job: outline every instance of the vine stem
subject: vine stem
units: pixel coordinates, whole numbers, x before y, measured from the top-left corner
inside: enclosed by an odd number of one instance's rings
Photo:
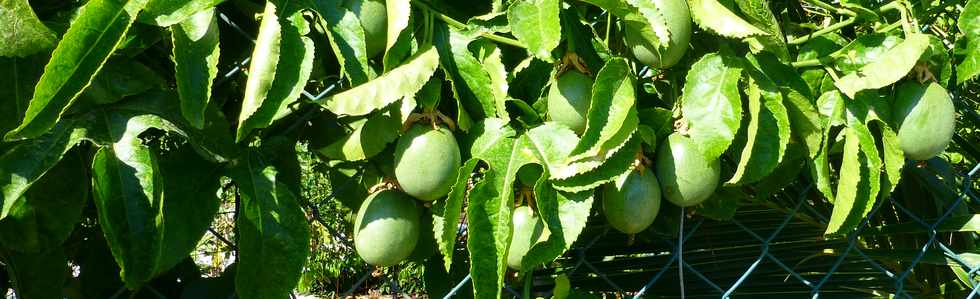
[[[522,274],[524,275],[524,279],[523,298],[526,299],[531,299],[531,291],[533,284],[533,269],[529,269],[526,273]]]
[[[801,44],[808,41],[813,38],[821,36],[828,33],[834,32],[842,28],[850,25],[854,23],[857,19],[854,15],[843,21],[839,22],[827,27],[812,33],[789,41],[788,44],[794,45]]]
[[[832,12],[839,14],[852,16],[856,16],[857,14],[851,10],[846,8],[839,8],[819,0],[802,0],[805,2]]]
[[[461,29],[466,28],[467,25],[448,16],[440,12],[424,1],[411,1],[411,4],[429,12],[433,15],[449,25]],[[526,49],[526,46],[519,41],[515,39],[502,36],[486,32],[480,33],[480,35],[490,40],[517,47]]]

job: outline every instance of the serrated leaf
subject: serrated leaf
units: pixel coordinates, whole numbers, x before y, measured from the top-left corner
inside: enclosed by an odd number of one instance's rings
[[[84,105],[100,105],[114,103],[122,100],[123,98],[140,94],[150,90],[167,88],[167,80],[154,70],[134,59],[113,58],[107,61],[76,101],[76,107],[86,107]]]
[[[239,256],[236,277],[236,293],[243,298],[286,298],[294,288],[299,280],[309,252],[310,231],[305,215],[296,198],[285,184],[278,181],[276,168],[264,163],[255,151],[248,153],[245,158],[232,168],[230,175],[240,189],[242,214],[237,219]]]
[[[956,68],[957,74],[957,83],[962,84],[980,75],[980,1],[976,0],[971,0],[967,2],[962,11],[957,22],[957,26],[964,35],[964,39],[966,40],[964,52],[966,54],[963,60]]]
[[[579,173],[567,164],[568,158],[574,145],[579,142],[579,139],[571,129],[553,122],[547,122],[542,125],[530,130],[525,134],[527,141],[531,148],[537,150],[536,154],[539,160],[538,162],[547,168],[550,178],[557,179],[572,176],[570,175],[563,175],[559,176],[555,173]]]
[[[784,96],[784,102],[789,118],[792,134],[796,139],[805,144],[808,154],[812,158],[816,156],[822,142],[824,122],[814,104],[814,98],[808,85],[794,68],[781,62],[773,55],[760,54],[749,56],[748,61],[767,78],[776,84]]]
[[[411,14],[410,0],[386,0],[387,30],[386,46],[385,50],[391,49],[394,45],[402,31],[406,29],[409,23],[409,19]]]
[[[591,4],[599,7],[620,18],[625,25],[637,31],[645,39],[653,42],[653,44],[666,45],[670,39],[661,40],[660,35],[655,30],[664,31],[661,29],[654,29],[660,25],[651,25],[650,20],[643,14],[639,10],[635,4],[620,0],[580,0],[583,2]],[[645,2],[630,0],[646,6],[649,6]],[[652,18],[656,18],[656,16],[651,15]]]
[[[561,26],[559,16],[560,0],[518,0],[507,9],[507,18],[513,34],[520,41],[525,44],[528,50],[533,56],[546,62],[554,62],[551,52],[559,43],[561,39]]]
[[[836,51],[829,55],[834,58],[834,63],[836,68],[846,73],[857,71],[862,67],[872,62],[884,59],[885,53],[902,42],[902,38],[895,35],[889,35],[877,33],[860,36]]]
[[[613,153],[624,144],[636,129],[639,122],[636,107],[635,83],[629,65],[624,58],[615,58],[606,62],[605,66],[599,70],[592,89],[591,102],[587,117],[586,127],[581,139],[570,154],[569,161],[589,160],[599,158],[604,158],[608,155]],[[565,173],[555,172],[556,177],[568,177]]]
[[[470,159],[463,164],[452,187],[445,200],[436,202],[432,207],[433,213],[433,224],[434,234],[438,247],[439,252],[443,255],[445,270],[449,271],[451,266],[457,237],[459,223],[463,205],[468,190],[467,187],[472,174],[480,160],[476,159]]]
[[[217,65],[219,58],[219,34],[216,14],[214,9],[207,9],[193,15],[171,28],[173,47],[173,56],[177,89],[180,98],[182,114],[195,128],[203,128],[205,119],[205,111],[210,100],[212,83],[217,74]]]
[[[551,181],[552,187],[557,190],[565,192],[575,193],[595,189],[603,184],[611,182],[633,170],[633,164],[640,149],[642,139],[639,135],[631,137],[621,149],[607,159],[598,167],[587,172],[570,177]]]
[[[568,193],[560,192],[552,188],[543,174],[534,187],[535,203],[541,219],[545,224],[550,234],[547,240],[533,244],[521,261],[523,269],[531,269],[538,265],[552,262],[566,252],[576,240],[586,225],[593,203],[593,192]]]
[[[195,15],[212,9],[226,0],[150,0],[147,4],[144,10],[139,16],[138,21],[162,27],[168,27],[185,21]]]
[[[341,68],[341,72],[348,78],[352,85],[359,85],[377,77],[368,63],[365,34],[357,15],[342,5],[344,1],[340,0],[313,1],[312,7],[322,19],[321,24],[327,29],[325,33]]]
[[[348,124],[353,128],[352,132],[318,151],[328,158],[349,161],[355,161],[369,158],[383,151],[388,144],[397,139],[400,134],[404,117],[415,108],[415,101],[409,97],[401,101],[402,105],[392,105],[384,110]]]
[[[27,0],[5,0],[0,3],[0,41],[4,41],[0,46],[0,57],[26,57],[54,47],[57,40],[55,33],[39,20]]]
[[[862,67],[858,70],[841,77],[836,84],[841,91],[848,96],[854,98],[857,92],[869,89],[875,89],[891,85],[907,75],[912,69],[930,44],[925,34],[912,34],[904,41],[883,54],[884,59],[874,61]]]
[[[310,76],[312,70],[314,46],[312,40],[304,35],[309,32],[309,26],[302,12],[297,11],[281,22],[276,17],[276,6],[268,1],[250,65],[250,70],[240,115],[236,139],[241,142],[252,130],[264,128],[291,112],[289,106],[298,99]]]
[[[688,122],[689,135],[708,160],[716,159],[730,146],[740,125],[742,115],[741,98],[738,85],[742,69],[734,59],[723,54],[712,53],[706,55],[693,65],[688,73],[683,90],[684,97],[681,108],[684,119]]]
[[[845,139],[842,165],[839,174],[839,181],[837,187],[833,211],[824,235],[837,236],[848,233],[857,227],[860,222],[871,210],[876,202],[880,188],[880,174],[882,163],[876,147],[874,138],[867,126],[862,123],[851,123],[844,129]]]
[[[671,33],[666,18],[659,9],[654,1],[634,0],[627,0],[627,2],[637,10],[644,18],[649,28],[657,37],[655,40],[659,46],[664,47],[668,46],[671,39]]]
[[[750,24],[741,18],[732,11],[717,0],[689,0],[688,2],[692,17],[697,24],[702,28],[713,32],[724,37],[741,38],[752,36],[769,35],[768,33]]]
[[[85,161],[79,151],[67,155],[43,176],[24,194],[22,199],[17,201],[6,218],[0,222],[0,242],[5,248],[21,252],[37,253],[59,247],[67,239],[82,216],[82,211],[87,202],[89,192]]]
[[[50,248],[42,253],[27,253],[7,252],[3,253],[5,266],[17,298],[61,298],[64,290],[60,287],[52,287],[65,285],[69,273],[68,261],[64,251],[60,248]]]
[[[13,146],[0,156],[0,191],[2,191],[2,210],[0,210],[0,219],[7,217],[11,211],[22,198],[25,192],[48,171],[60,161],[66,152],[87,137],[88,131],[75,120],[65,120],[60,123],[49,132],[36,139],[19,143]]]
[[[457,109],[468,117],[478,119],[496,116],[496,95],[493,89],[492,79],[480,60],[472,54],[468,47],[473,40],[462,33],[445,25],[438,25],[435,30],[434,42],[439,54],[441,68],[443,69],[449,82],[457,103]],[[464,131],[469,128],[460,126]]]
[[[831,135],[831,129],[835,126],[833,119],[843,114],[845,109],[843,96],[838,90],[832,90],[821,96],[821,100],[831,104],[827,117],[831,119],[826,122],[823,129],[821,145],[816,155],[809,163],[812,177],[817,188],[831,203],[836,202],[836,197],[833,189],[829,162],[830,146],[835,141],[836,137]]]
[[[500,48],[496,47],[492,47],[489,52],[482,60],[482,65],[489,76],[490,80],[490,89],[494,99],[496,116],[505,120],[511,120],[506,108],[505,104],[510,98],[508,92],[507,71],[502,61]]]
[[[879,120],[875,120],[879,132],[881,137],[882,152],[884,167],[884,179],[881,191],[882,197],[887,198],[899,183],[901,179],[902,170],[905,163],[905,158],[904,153],[900,148],[897,134],[886,122]]]
[[[753,70],[749,72],[751,79],[748,88],[748,111],[749,122],[746,127],[746,143],[742,150],[735,174],[725,185],[739,185],[759,181],[772,172],[782,160],[785,151],[790,139],[790,128],[789,117],[783,102],[783,97],[776,85],[767,78]]]
[[[43,65],[48,59],[47,55],[40,54],[22,58],[12,58],[0,57],[0,77],[7,78],[4,80],[0,80],[0,100],[4,104],[0,106],[0,134],[4,134],[17,126],[24,115],[31,99],[33,89],[43,72]]]
[[[435,48],[426,47],[419,50],[418,54],[406,60],[404,64],[382,75],[375,79],[328,98],[319,100],[316,102],[336,114],[353,116],[364,115],[389,105],[403,98],[412,96],[419,91],[432,75],[438,65],[439,55]]]
[[[147,0],[137,0],[122,2],[111,0],[94,0],[86,3],[81,12],[75,19],[52,54],[52,58],[45,67],[45,71],[35,88],[34,94],[21,125],[5,135],[5,141],[38,137],[53,127],[85,87],[92,79],[115,49],[116,44],[124,37],[126,32]]]

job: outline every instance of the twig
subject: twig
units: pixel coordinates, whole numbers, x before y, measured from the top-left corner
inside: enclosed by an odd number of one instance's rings
[[[439,12],[426,2],[420,1],[411,1],[411,4],[421,8],[429,12],[433,15],[451,26],[461,29],[467,28],[467,25]],[[510,38],[486,32],[479,34],[486,38],[494,41],[521,48],[527,48],[520,41]]]

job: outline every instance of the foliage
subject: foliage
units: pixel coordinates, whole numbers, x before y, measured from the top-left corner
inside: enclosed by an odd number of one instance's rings
[[[295,290],[327,290],[322,275],[349,286],[361,261],[352,258],[355,209],[377,189],[399,189],[395,176],[396,140],[409,135],[411,126],[442,126],[460,150],[444,183],[449,194],[425,204],[420,245],[401,265],[383,270],[411,277],[411,291],[439,293],[450,279],[469,274],[474,298],[501,297],[507,277],[515,207],[528,206],[548,232],[522,249],[521,270],[554,264],[578,241],[598,212],[601,189],[637,171],[677,171],[653,161],[672,135],[690,141],[696,159],[720,170],[720,177],[693,187],[714,194],[689,210],[707,218],[728,219],[746,202],[763,202],[793,181],[813,184],[818,193],[808,205],[833,212],[819,224],[825,238],[833,240],[854,232],[874,208],[899,188],[914,188],[893,110],[900,84],[918,81],[969,99],[957,104],[976,111],[980,68],[980,0],[793,2],[754,0],[566,0],[461,1],[387,0],[383,53],[370,53],[367,33],[358,6],[341,0],[90,0],[86,1],[0,0],[0,134],[0,255],[20,297],[108,297],[115,294],[236,292],[242,298],[285,298]],[[590,104],[580,133],[551,120],[548,110],[550,85],[567,70],[588,75]],[[204,279],[189,257],[229,204],[234,215],[225,225],[236,261],[217,278]],[[670,48],[682,58],[666,68],[644,65],[625,39],[629,31],[659,57]],[[930,162],[976,163],[977,149],[956,145]],[[977,139],[977,131],[958,121],[957,138]],[[541,168],[536,180],[518,180],[519,170]],[[671,226],[671,216],[660,216],[649,231]],[[674,214],[678,207],[664,201],[660,214]],[[414,171],[427,179],[431,170],[422,163]],[[89,273],[111,273],[95,281]],[[84,274],[69,275],[70,264]]]

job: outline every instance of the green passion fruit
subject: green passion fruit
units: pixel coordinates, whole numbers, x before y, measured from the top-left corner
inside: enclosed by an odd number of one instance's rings
[[[573,130],[579,135],[585,130],[587,113],[591,103],[591,96],[593,79],[575,69],[562,73],[552,84],[549,91],[548,100],[548,114],[552,120]]]
[[[687,207],[696,205],[704,201],[712,195],[719,182],[720,176],[720,165],[717,159],[708,161],[691,139],[677,133],[672,133],[658,149],[656,164],[656,175],[659,179],[661,189],[665,198],[672,203],[681,207]]]
[[[652,170],[633,171],[611,183],[604,186],[602,190],[602,201],[603,211],[607,220],[612,227],[626,234],[635,234],[642,231],[652,224],[660,209],[661,195],[660,186]]]
[[[893,112],[898,128],[897,133],[900,147],[908,158],[915,160],[925,160],[933,157],[943,152],[954,134],[955,118],[955,108],[949,93],[937,83],[922,84],[910,81],[898,86]]]
[[[368,57],[374,57],[384,50],[386,45],[387,31],[387,12],[386,5],[384,0],[347,0],[344,5],[353,12],[358,18],[364,31],[366,48]]]
[[[446,195],[455,181],[461,162],[461,156],[459,147],[451,131],[441,127],[435,129],[430,126],[422,124],[417,124],[400,137],[395,148],[394,165],[395,177],[404,192],[422,201],[431,201]]]
[[[550,234],[547,231],[542,220],[538,217],[530,207],[526,206],[520,206],[515,209],[512,217],[513,229],[512,240],[508,252],[508,256],[507,263],[510,268],[520,271],[527,270],[522,268],[522,263],[523,259],[531,247],[538,242],[546,240]]]
[[[355,220],[354,234],[355,248],[359,256],[369,264],[384,267],[395,265],[411,255],[419,240],[420,230],[420,211],[415,201],[401,192],[393,190],[384,190],[368,196],[360,207]]]
[[[625,25],[625,41],[636,59],[642,63],[654,68],[667,68],[676,64],[684,55],[688,47],[691,33],[691,18],[689,8],[685,0],[652,0],[657,8],[661,10],[666,22],[670,35],[670,40],[666,48],[659,50],[657,44],[644,38],[640,30],[652,30],[648,28],[638,28],[634,25]]]
[[[536,183],[543,173],[543,169],[541,165],[537,164],[528,164],[523,166],[518,170],[517,175],[518,181],[522,186],[533,187]]]

